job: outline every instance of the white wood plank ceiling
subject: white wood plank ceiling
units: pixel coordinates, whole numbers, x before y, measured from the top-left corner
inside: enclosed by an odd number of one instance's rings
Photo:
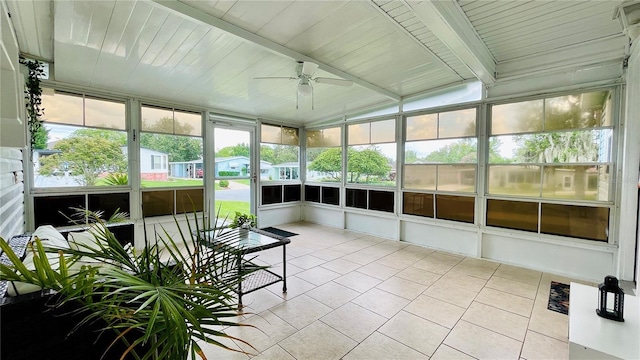
[[[335,118],[367,108],[397,103],[400,99],[434,89],[476,79],[491,83],[558,69],[576,69],[599,64],[623,61],[627,43],[612,12],[622,1],[471,1],[467,0],[417,1],[206,1],[202,0],[78,1],[3,0],[7,3],[22,54],[53,62],[55,81],[166,101],[188,104],[217,111],[304,124]],[[254,80],[260,76],[296,76],[296,61],[313,61],[321,66],[314,76],[350,79],[355,83],[350,88],[314,83],[314,110],[309,97],[302,97],[296,110],[296,80]]]

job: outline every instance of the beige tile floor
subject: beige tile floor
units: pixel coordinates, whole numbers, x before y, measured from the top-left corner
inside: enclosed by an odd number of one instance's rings
[[[233,352],[216,347],[206,347],[205,352],[209,359],[296,359],[300,360],[329,359],[361,360],[382,359],[568,359],[568,316],[546,309],[551,280],[567,283],[574,280],[550,274],[434,250],[409,244],[308,223],[300,222],[278,227],[296,233],[287,249],[287,294],[282,293],[282,282],[244,296],[245,313],[237,320],[256,327],[233,327],[225,329],[226,333],[249,342],[253,348],[239,341],[222,341],[228,346],[249,353]],[[280,248],[260,253],[259,260],[281,272],[282,252]]]

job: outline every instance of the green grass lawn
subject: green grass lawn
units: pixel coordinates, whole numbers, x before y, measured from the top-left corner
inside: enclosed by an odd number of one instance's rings
[[[141,180],[141,188],[151,188],[174,187],[186,187],[203,186],[203,179],[184,179],[172,178],[168,180],[158,180],[154,181],[150,180]],[[241,184],[250,185],[250,179],[238,179],[236,180],[230,180]],[[109,186],[103,179],[99,179],[96,184],[98,186]],[[215,183],[215,190],[223,190],[227,188],[221,188],[217,180]]]
[[[157,181],[141,180],[141,187],[146,188],[171,187],[196,186],[203,186],[203,182],[202,179],[173,179],[166,181]],[[222,189],[216,181],[215,186],[215,190],[222,190]]]
[[[234,218],[236,210],[237,211],[248,215],[249,211],[249,203],[241,201],[228,201],[220,200],[216,202],[216,216],[222,220],[227,216],[230,222]]]

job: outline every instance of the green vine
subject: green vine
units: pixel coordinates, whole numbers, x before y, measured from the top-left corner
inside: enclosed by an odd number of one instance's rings
[[[28,128],[31,140],[31,145],[35,144],[38,132],[43,128],[42,122],[39,118],[44,114],[44,108],[41,108],[42,102],[42,90],[40,86],[40,78],[45,74],[41,63],[35,60],[30,60],[23,58],[19,58],[20,63],[26,66],[28,70],[28,74],[25,85],[25,93],[26,107],[28,118]]]

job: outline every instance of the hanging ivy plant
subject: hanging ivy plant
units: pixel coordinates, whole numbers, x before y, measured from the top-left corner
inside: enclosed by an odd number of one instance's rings
[[[30,143],[32,147],[37,143],[38,132],[44,131],[40,118],[43,114],[44,108],[41,108],[42,102],[42,90],[40,86],[40,78],[45,74],[41,63],[35,60],[30,60],[23,58],[19,58],[20,63],[26,66],[28,70],[28,74],[25,85],[25,93],[26,107],[28,119],[28,128],[30,135]]]

